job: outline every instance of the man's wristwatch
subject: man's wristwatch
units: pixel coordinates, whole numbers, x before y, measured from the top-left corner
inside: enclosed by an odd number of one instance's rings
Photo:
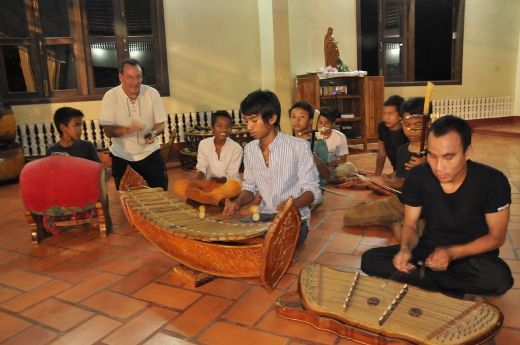
[[[149,132],[153,133],[154,137],[154,138],[158,136],[158,134],[156,130],[152,130]]]

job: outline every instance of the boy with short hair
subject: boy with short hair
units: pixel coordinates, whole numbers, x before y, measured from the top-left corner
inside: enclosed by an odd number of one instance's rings
[[[370,179],[382,185],[398,190],[402,188],[407,172],[411,168],[416,165],[426,161],[426,156],[421,150],[421,133],[423,121],[424,97],[415,97],[410,99],[402,104],[401,108],[404,132],[410,141],[400,146],[397,152],[397,169],[386,178],[376,177]],[[395,237],[400,241],[401,229],[401,221],[404,216],[404,205],[400,199],[396,194],[392,194],[387,198],[365,203],[359,203],[354,205],[345,211],[343,222],[344,226],[355,226],[367,224],[382,225],[391,227]],[[388,194],[385,190],[371,183],[367,183],[368,187],[372,190],[379,193]],[[422,222],[421,229],[424,225]]]
[[[223,110],[215,111],[211,116],[211,130],[215,136],[204,139],[199,143],[197,155],[197,175],[195,179],[191,180],[179,180],[175,182],[174,189],[176,193],[188,198],[204,204],[209,204],[218,206],[224,199],[238,196],[241,191],[241,182],[239,176],[239,169],[242,162],[243,150],[241,146],[230,138],[231,130],[231,117],[227,111]]]
[[[333,110],[326,108],[321,108],[317,125],[320,132],[327,144],[329,155],[330,178],[329,182],[334,183],[343,183],[348,181],[348,177],[353,177],[357,170],[353,163],[347,162],[347,156],[349,152],[346,136],[341,132],[335,129],[334,130],[336,116]]]
[[[295,136],[308,141],[311,146],[313,153],[314,162],[318,170],[319,176],[320,186],[322,189],[330,178],[330,171],[328,165],[329,161],[327,144],[324,140],[316,139],[311,143],[312,138],[311,133],[314,115],[314,108],[308,103],[304,101],[301,101],[294,104],[289,110],[289,114],[293,131]],[[311,210],[318,206],[323,200],[323,189],[321,195],[319,202],[311,204]]]
[[[60,136],[60,141],[46,149],[46,155],[49,156],[53,154],[64,154],[90,160],[101,163],[101,161],[98,153],[92,142],[80,139],[82,131],[82,127],[84,114],[78,109],[67,107],[57,109],[53,117],[55,126]]]
[[[287,135],[280,131],[280,121],[281,107],[277,96],[271,91],[258,90],[251,93],[241,102],[240,109],[245,120],[249,131],[254,140],[248,143],[244,150],[244,162],[245,168],[243,176],[242,193],[234,200],[226,199],[223,215],[233,215],[243,206],[252,202],[258,192],[262,195],[262,200],[259,206],[261,220],[272,220],[279,211],[283,209],[289,197],[294,197],[293,203],[303,217],[308,218],[301,225],[298,244],[303,243],[307,237],[310,221],[310,213],[309,206],[319,200],[321,193],[319,187],[318,172],[313,161],[313,156],[308,143],[304,140]]]
[[[398,95],[392,95],[383,103],[383,120],[378,125],[378,136],[379,140],[378,151],[376,161],[376,165],[375,176],[380,176],[382,173],[387,156],[395,172],[396,168],[396,157],[398,148],[409,141],[404,132],[401,124],[402,118],[400,110],[401,106],[404,102],[404,98]]]

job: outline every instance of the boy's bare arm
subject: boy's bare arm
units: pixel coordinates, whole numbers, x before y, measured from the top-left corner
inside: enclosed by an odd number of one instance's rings
[[[315,163],[319,173],[325,180],[329,180],[330,178],[330,171],[327,165],[319,158],[315,152],[313,153],[314,163]]]
[[[379,141],[377,157],[376,158],[376,165],[375,176],[380,176],[382,173],[386,159],[387,155],[385,147],[383,141]]]
[[[404,183],[404,178],[401,178],[395,177],[395,173],[392,177],[386,180],[383,181],[385,181],[384,185],[394,189],[401,190]]]
[[[311,205],[314,200],[314,194],[310,191],[306,191],[303,193],[298,197],[293,199],[293,204],[297,209],[305,207]],[[280,212],[286,204],[287,200],[286,200],[278,204],[276,208],[276,212]]]
[[[401,232],[401,246],[400,250],[393,260],[394,267],[401,272],[405,273],[409,273],[416,267],[410,262],[411,256],[412,258],[411,252],[417,245],[419,237],[417,227],[418,221],[421,213],[422,207],[413,207],[405,204],[405,210],[404,215],[405,215]]]
[[[250,203],[254,200],[254,194],[251,192],[247,190],[242,190],[241,194],[239,195],[237,199],[231,201],[228,197],[225,202],[225,206],[223,211],[223,215],[232,215],[236,213],[243,205],[246,205]]]
[[[340,158],[339,159],[335,161],[329,162],[329,166],[332,167],[336,167],[343,163],[347,162],[347,154],[340,156]]]

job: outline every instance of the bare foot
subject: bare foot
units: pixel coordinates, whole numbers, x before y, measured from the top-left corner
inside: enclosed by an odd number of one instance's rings
[[[488,302],[487,296],[483,295],[472,294],[466,293],[463,298],[464,300],[468,300],[477,302],[486,303]]]

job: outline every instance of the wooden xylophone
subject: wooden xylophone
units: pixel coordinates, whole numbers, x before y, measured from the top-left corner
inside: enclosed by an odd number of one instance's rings
[[[290,199],[282,211],[278,213],[271,223],[254,222],[248,223],[230,220],[218,215],[200,218],[198,210],[175,198],[160,188],[149,188],[139,183],[140,187],[136,189],[126,188],[119,193],[125,215],[130,224],[136,228],[157,248],[178,262],[200,272],[219,277],[258,277],[263,285],[272,292],[291,262],[300,230],[300,215]]]
[[[169,193],[162,190],[162,188],[149,188],[147,189],[138,189],[120,192],[124,210],[132,210],[130,218],[134,224],[134,218],[142,218],[150,221],[157,225],[168,234],[189,239],[209,242],[220,241],[234,241],[257,237],[262,235],[267,232],[271,223],[255,222],[248,223],[228,220],[221,215],[209,216],[202,218],[199,217],[199,211],[189,206],[184,202],[172,197]]]

